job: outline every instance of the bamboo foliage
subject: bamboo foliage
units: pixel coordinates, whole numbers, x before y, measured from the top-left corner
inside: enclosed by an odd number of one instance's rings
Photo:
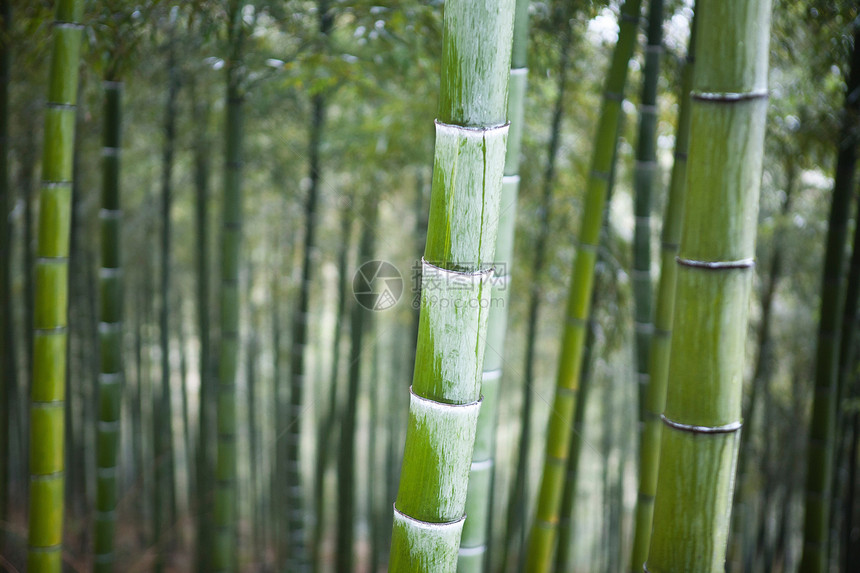
[[[743,362],[753,265],[767,103],[767,82],[770,0],[742,0],[732,3],[702,0],[698,3],[697,60],[693,81],[687,191],[679,255],[668,385],[650,549],[645,569],[653,573],[692,571],[723,572],[741,423]]]
[[[548,571],[551,566],[570,440],[570,429],[574,413],[590,306],[593,277],[602,219],[614,155],[629,60],[633,53],[641,0],[627,0],[621,9],[619,34],[606,84],[586,193],[585,205],[568,297],[555,396],[552,403],[547,435],[545,459],[540,486],[536,516],[530,534],[526,562],[527,570],[537,572]]]
[[[860,39],[860,27],[855,24],[853,52],[850,71],[846,87],[845,104],[839,136],[837,161],[828,227],[822,283],[822,295],[816,355],[815,389],[809,433],[804,524],[804,544],[800,569],[803,573],[822,572],[827,570],[830,524],[829,511],[836,412],[836,393],[838,370],[845,259],[844,255],[849,215],[853,198],[857,151],[857,119],[860,114],[860,101],[856,95],[860,85],[860,51],[857,47]]]
[[[104,83],[104,126],[102,160],[101,257],[100,288],[101,292],[100,323],[99,329],[101,364],[99,379],[97,445],[95,552],[95,572],[112,572],[114,565],[114,540],[118,491],[117,468],[119,441],[121,396],[123,375],[122,358],[122,280],[120,234],[122,216],[119,187],[121,139],[121,101],[123,84],[110,77]]]
[[[439,113],[436,124],[436,144],[427,241],[422,266],[419,330],[403,465],[394,510],[390,571],[454,572],[457,562],[481,392],[481,381],[496,240],[508,126],[506,119],[515,2],[450,0],[445,7],[443,25],[443,49]]]
[[[694,13],[688,50],[681,77],[680,108],[677,122],[675,154],[661,236],[661,272],[658,284],[653,334],[649,350],[649,379],[643,406],[644,410],[643,429],[640,442],[639,485],[634,525],[634,536],[630,566],[631,570],[638,573],[647,556],[653,515],[654,496],[656,492],[660,442],[663,424],[659,417],[665,406],[677,270],[675,259],[678,252],[685,195],[687,158],[690,122],[690,95],[694,65],[695,17]]]
[[[37,251],[35,292],[33,373],[31,399],[30,446],[30,493],[28,570],[34,573],[59,572],[61,567],[64,488],[64,445],[68,280],[68,262],[70,242],[72,172],[80,47],[83,27],[80,23],[83,3],[79,0],[59,0],[56,5],[48,94],[45,117],[45,128]]]
[[[509,82],[508,117],[510,124],[503,174],[498,227],[494,260],[496,267],[491,294],[502,302],[501,306],[491,306],[488,319],[488,331],[481,380],[482,405],[478,417],[465,511],[467,516],[463,528],[457,570],[463,573],[484,571],[491,526],[490,513],[493,501],[495,438],[499,406],[499,387],[502,375],[505,338],[507,326],[508,306],[516,217],[516,207],[519,184],[519,167],[528,71],[527,67],[528,15],[529,0],[516,0]]]

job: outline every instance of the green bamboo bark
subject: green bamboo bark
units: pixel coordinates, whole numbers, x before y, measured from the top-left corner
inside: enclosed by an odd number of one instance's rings
[[[566,317],[557,377],[557,385],[548,426],[545,460],[540,487],[535,521],[532,526],[526,560],[526,567],[529,571],[540,572],[548,571],[551,566],[570,439],[570,433],[579,385],[584,341],[589,313],[595,262],[612,163],[614,156],[628,65],[635,43],[641,0],[626,0],[621,11],[618,41],[615,48],[605,90],[586,193],[585,203],[565,315]]]
[[[61,563],[64,491],[64,447],[69,239],[71,219],[72,163],[73,158],[80,47],[83,27],[80,23],[83,3],[79,0],[58,0],[56,7],[49,84],[45,118],[45,127],[35,284],[33,374],[31,395],[30,444],[30,489],[28,570],[33,573],[60,572]]]
[[[118,460],[121,398],[123,374],[122,361],[122,317],[121,220],[122,216],[119,185],[121,138],[121,104],[123,84],[110,73],[104,83],[104,117],[102,163],[101,256],[100,288],[101,296],[99,333],[101,362],[98,393],[97,461],[94,571],[107,573],[114,569],[114,542],[118,488],[117,470]]]
[[[691,95],[690,139],[686,198],[677,267],[676,298],[673,321],[674,331],[670,354],[669,375],[650,548],[645,568],[652,573],[691,571],[724,572],[740,428],[744,356],[751,285],[753,276],[758,205],[767,104],[767,82],[770,0],[740,0],[731,4],[713,0],[701,0],[697,5],[697,59]]]
[[[481,381],[482,404],[478,418],[465,510],[467,517],[464,523],[457,567],[460,573],[484,572],[492,522],[490,518],[493,498],[495,439],[499,407],[499,387],[504,365],[504,349],[507,326],[509,292],[513,259],[517,198],[520,180],[519,171],[527,74],[528,14],[529,0],[516,0],[515,7],[507,113],[510,124],[503,174],[499,218],[494,261],[496,266],[490,299],[499,303],[490,306],[486,344]]]
[[[634,315],[640,434],[644,423],[644,405],[650,375],[649,370],[650,345],[653,331],[651,265],[651,227],[650,218],[653,188],[658,178],[659,167],[656,154],[656,131],[658,110],[657,101],[657,90],[663,47],[663,0],[650,0],[648,7],[647,42],[645,49],[645,63],[639,112],[639,128],[636,158],[633,177],[635,222],[633,248],[632,282],[634,298]]]
[[[395,504],[390,567],[391,572],[454,572],[457,562],[481,392],[481,382],[495,250],[508,127],[506,119],[515,2],[449,0],[444,9],[442,69],[428,235],[422,267],[420,320],[405,450],[398,493]]]
[[[10,448],[13,415],[17,408],[14,389],[17,385],[13,360],[14,352],[12,347],[11,288],[10,278],[11,260],[9,215],[11,190],[9,183],[8,156],[9,147],[8,112],[9,80],[11,57],[10,39],[12,10],[10,0],[1,0],[0,5],[0,17],[2,21],[0,31],[0,460],[4,461],[0,470],[0,523],[8,523],[9,492],[11,459]],[[0,527],[0,554],[6,553],[6,527]]]
[[[229,7],[230,54],[226,66],[226,96],[224,176],[220,272],[220,335],[218,373],[217,420],[217,447],[215,473],[214,525],[212,555],[212,571],[223,572],[236,571],[238,563],[236,531],[237,521],[236,479],[237,472],[236,424],[236,378],[239,348],[239,309],[240,303],[239,270],[241,257],[242,213],[241,178],[242,174],[243,96],[240,86],[241,48],[243,37],[242,6],[238,0],[233,0]]]
[[[636,505],[630,571],[638,573],[646,559],[650,541],[654,502],[656,490],[660,443],[663,425],[660,416],[665,407],[677,271],[676,259],[681,235],[681,226],[685,199],[687,158],[690,124],[690,93],[692,86],[695,55],[695,11],[691,26],[687,57],[683,67],[679,97],[680,105],[677,123],[674,159],[661,236],[661,272],[658,284],[653,330],[649,351],[649,378],[645,398],[641,405],[644,409],[644,423],[641,435],[639,459],[639,487]]]
[[[860,84],[860,26],[855,25],[853,50],[838,145],[838,152],[827,238],[821,293],[821,303],[816,358],[815,389],[809,433],[804,526],[804,545],[800,568],[802,573],[822,573],[827,570],[829,539],[829,511],[836,410],[836,386],[837,382],[845,263],[844,251],[847,238],[847,225],[853,199],[857,149],[856,123],[860,112],[860,100],[855,96]]]

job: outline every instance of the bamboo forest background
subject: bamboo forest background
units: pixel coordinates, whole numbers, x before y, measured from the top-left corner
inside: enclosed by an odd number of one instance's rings
[[[387,571],[418,331],[417,277],[427,232],[443,33],[443,2],[350,0],[82,2],[81,28],[55,24],[54,2],[1,0],[3,81],[0,240],[0,368],[0,570],[26,571],[28,545],[41,545],[28,530],[30,477],[50,465],[31,455],[31,406],[45,326],[34,286],[49,255],[40,252],[40,195],[53,188],[41,155],[47,110],[75,115],[68,277],[63,568],[68,571]],[[676,135],[693,5],[681,0],[578,1],[521,1],[517,19],[528,13],[527,40],[514,50],[514,67],[527,68],[512,262],[500,271],[509,276],[495,446],[484,568],[488,571],[532,570],[528,539],[541,487],[546,431],[554,396],[571,272],[581,232],[601,226],[587,334],[564,501],[558,525],[557,571],[642,571],[632,560],[640,459],[641,381],[660,274],[662,224],[677,145],[686,139]],[[818,321],[844,314],[829,336],[839,380],[832,461],[828,487],[829,521],[808,546],[822,547],[830,571],[848,571],[860,561],[857,310],[860,269],[853,145],[859,128],[858,4],[848,0],[774,1],[770,42],[769,100],[753,294],[744,362],[744,418],[727,561],[730,571],[796,571],[804,551],[804,523],[808,450],[823,443],[813,424]],[[630,23],[632,53],[623,85],[606,217],[582,221],[595,134],[606,125],[600,112],[621,21]],[[353,295],[355,270],[369,260],[389,261],[403,276],[404,292],[394,307],[371,313]],[[69,102],[53,100],[52,35],[68,39],[64,30],[81,31],[79,81]],[[116,475],[116,510],[102,489]],[[836,176],[838,150],[851,156]],[[116,460],[104,448],[118,434]],[[830,274],[821,289],[827,243]]]

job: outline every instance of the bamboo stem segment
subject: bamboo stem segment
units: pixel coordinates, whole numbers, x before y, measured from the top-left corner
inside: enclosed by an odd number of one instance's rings
[[[95,561],[94,571],[108,573],[114,569],[114,538],[118,492],[117,467],[119,443],[119,427],[123,372],[122,359],[122,281],[120,240],[121,212],[119,185],[119,169],[121,142],[121,114],[122,82],[106,81],[104,85],[104,135],[102,161],[103,190],[101,215],[102,265],[100,276],[101,303],[100,316],[102,326],[99,330],[101,365],[98,388],[97,467],[96,486]]]
[[[659,472],[647,570],[656,573],[691,571],[723,572],[740,429],[743,364],[751,286],[767,103],[766,94],[770,0],[740,0],[731,4],[712,0],[701,0],[697,5],[697,60],[691,96],[691,126],[686,201],[678,260],[673,342],[670,353],[668,391],[661,440]],[[723,21],[723,26],[703,25]]]
[[[80,48],[83,26],[79,23],[84,3],[79,0],[59,0],[56,5],[48,95],[46,107],[38,238],[35,269],[34,345],[30,432],[30,493],[28,570],[34,573],[59,573],[61,566],[64,492],[64,443],[68,289],[68,262],[70,243],[72,173]]]
[[[499,208],[507,140],[506,107],[510,69],[514,0],[450,0],[444,10],[442,79],[427,240],[422,268],[419,329],[406,444],[395,510],[390,563],[391,572],[452,572],[456,569],[481,395],[481,383],[499,215]]]

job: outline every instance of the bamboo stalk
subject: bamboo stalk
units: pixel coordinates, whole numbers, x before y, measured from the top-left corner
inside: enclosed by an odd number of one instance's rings
[[[68,280],[68,263],[71,216],[72,162],[74,143],[80,47],[83,27],[80,23],[83,5],[80,0],[58,0],[56,7],[48,95],[46,107],[38,236],[35,271],[34,339],[30,423],[30,493],[28,570],[33,573],[60,572],[61,566],[64,490],[64,448]]]
[[[0,32],[0,460],[5,460],[0,469],[0,524],[9,521],[9,490],[11,473],[10,468],[12,459],[10,455],[13,424],[12,420],[17,410],[16,390],[17,386],[13,344],[11,290],[11,270],[12,266],[9,215],[11,200],[8,157],[9,147],[9,117],[8,108],[11,55],[10,34],[12,30],[12,8],[10,0],[1,0],[0,5],[0,16],[2,20]],[[6,527],[0,527],[0,554],[6,554],[7,536]]]
[[[122,355],[122,302],[123,298],[120,231],[122,215],[119,186],[121,139],[121,104],[123,84],[109,77],[104,83],[104,123],[102,164],[101,255],[100,289],[101,293],[100,322],[99,330],[101,362],[98,393],[97,462],[96,485],[95,561],[94,570],[98,572],[112,572],[115,561],[114,542],[118,491],[117,468],[119,442],[121,397],[123,376]]]
[[[675,260],[681,236],[681,226],[685,200],[687,161],[690,123],[690,93],[692,86],[695,56],[695,16],[694,12],[687,55],[682,72],[679,97],[680,107],[677,121],[675,153],[661,236],[661,271],[658,286],[653,333],[649,350],[649,379],[644,402],[644,426],[641,434],[639,468],[639,487],[635,512],[633,541],[630,566],[631,571],[638,573],[647,558],[653,515],[654,496],[656,491],[660,443],[663,425],[659,417],[665,407],[677,271]]]
[[[492,289],[492,301],[499,300],[500,306],[490,305],[486,344],[481,380],[482,405],[478,417],[465,511],[467,516],[463,528],[457,568],[460,573],[481,572],[485,570],[492,523],[490,518],[493,501],[493,490],[495,463],[495,435],[498,419],[500,383],[502,377],[513,255],[519,175],[520,152],[523,129],[525,96],[527,86],[528,0],[516,0],[515,7],[507,112],[510,125],[503,173],[499,219],[494,260],[496,267]]]
[[[809,433],[804,521],[804,544],[800,567],[801,573],[822,573],[827,570],[829,547],[829,509],[836,407],[836,387],[838,374],[839,338],[841,327],[845,262],[844,251],[847,238],[847,226],[853,198],[857,153],[856,123],[860,112],[860,100],[855,96],[860,84],[860,27],[855,24],[853,49],[838,144],[838,153],[829,221],[821,290],[821,303],[816,356],[815,389]]]
[[[231,53],[226,66],[225,164],[224,192],[223,199],[220,274],[220,315],[221,325],[219,351],[217,411],[217,449],[215,475],[214,523],[212,565],[214,571],[221,572],[236,571],[238,563],[236,532],[237,520],[236,480],[237,472],[237,458],[236,439],[237,425],[236,378],[240,340],[239,323],[240,290],[238,285],[241,254],[242,222],[242,200],[241,187],[243,119],[243,96],[240,85],[240,73],[243,33],[241,2],[235,0],[230,3],[229,30]]]
[[[612,163],[615,153],[619,120],[629,60],[633,53],[641,0],[626,0],[621,10],[618,40],[613,55],[598,126],[588,183],[579,240],[568,297],[556,389],[548,425],[545,459],[540,487],[535,521],[532,526],[525,566],[529,571],[540,572],[548,571],[551,565],[570,439],[570,433],[578,390],[587,320],[589,315],[594,268]]]
[[[440,100],[427,242],[422,267],[420,316],[415,368],[410,399],[410,413],[400,483],[395,507],[390,564],[391,572],[416,571],[452,572],[456,569],[480,399],[493,259],[495,252],[507,133],[506,115],[515,2],[451,0],[445,5]]]
[[[697,5],[697,59],[691,95],[690,141],[686,200],[678,259],[673,341],[670,353],[669,376],[650,549],[644,570],[654,573],[693,571],[724,572],[740,428],[744,354],[753,267],[767,100],[767,61],[770,19],[770,0],[742,0],[729,4],[713,0],[701,0]]]

